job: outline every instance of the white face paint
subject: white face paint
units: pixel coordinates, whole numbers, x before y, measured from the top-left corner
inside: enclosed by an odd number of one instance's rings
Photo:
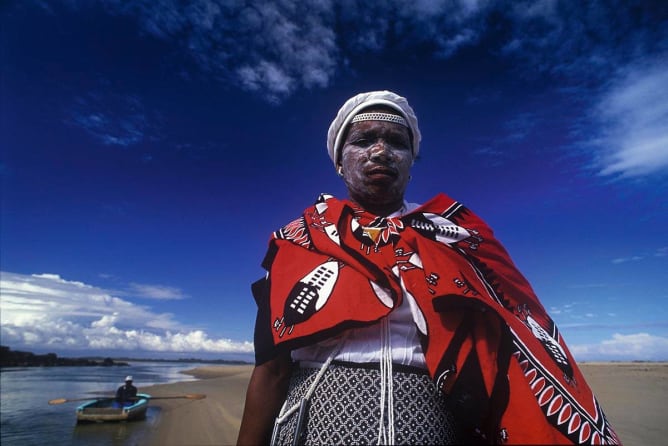
[[[413,162],[410,132],[404,125],[383,121],[362,121],[351,125],[343,145],[340,163],[343,173],[343,178],[351,199],[372,213],[379,215],[387,215],[401,208],[406,187],[410,178],[410,169]]]

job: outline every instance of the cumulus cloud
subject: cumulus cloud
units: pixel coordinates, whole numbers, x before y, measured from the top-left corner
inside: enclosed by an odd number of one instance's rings
[[[114,350],[170,352],[246,353],[254,351],[251,342],[211,338],[204,330],[190,328],[180,323],[169,313],[155,313],[150,307],[137,305],[127,300],[114,296],[112,292],[80,282],[64,279],[54,274],[38,274],[28,275],[6,272],[0,272],[0,297],[1,329],[3,344],[35,349],[104,350]],[[133,284],[133,288],[157,298],[172,299],[182,294],[174,288]]]
[[[596,344],[578,344],[570,345],[569,348],[576,359],[581,361],[594,360],[644,360],[665,361],[668,357],[668,338],[642,332],[628,335],[616,333],[610,338]]]

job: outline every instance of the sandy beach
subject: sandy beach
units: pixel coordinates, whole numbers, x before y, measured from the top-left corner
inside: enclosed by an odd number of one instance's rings
[[[156,397],[161,396],[191,394],[205,394],[206,398],[201,400],[177,399],[154,400],[150,403],[161,408],[158,422],[152,428],[148,446],[203,446],[234,445],[236,441],[242,415],[246,390],[253,366],[210,366],[193,369],[183,372],[198,378],[198,380],[140,388],[140,391],[145,391]]]
[[[242,414],[246,388],[253,366],[209,366],[186,371],[199,380],[140,388],[154,396],[202,393],[208,396],[201,400],[177,399],[154,400],[151,404],[160,407],[160,416],[150,432],[150,446],[214,446],[235,444]],[[668,436],[668,426],[663,398],[668,396],[668,363],[581,363],[580,367],[594,391],[609,420],[625,445],[637,445],[662,444]]]

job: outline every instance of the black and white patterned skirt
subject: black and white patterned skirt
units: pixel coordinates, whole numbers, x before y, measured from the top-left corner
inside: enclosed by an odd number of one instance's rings
[[[298,444],[310,445],[377,444],[381,411],[381,373],[378,367],[366,367],[362,368],[333,363],[328,368],[318,383],[310,399]],[[426,372],[415,373],[395,367],[393,374],[394,444],[458,444],[454,419],[443,398]],[[290,380],[286,408],[300,403],[320,369],[295,367]],[[275,444],[286,445],[293,444],[299,411],[296,411],[275,428]]]

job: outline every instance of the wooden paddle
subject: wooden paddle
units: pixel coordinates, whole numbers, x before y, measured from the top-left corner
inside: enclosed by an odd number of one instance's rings
[[[206,394],[184,394],[186,395],[166,396],[160,396],[154,397],[152,396],[147,399],[151,399],[149,400],[157,399],[176,399],[181,398],[198,400],[206,398]]]
[[[90,396],[92,397],[71,399],[63,398],[53,399],[47,402],[52,405],[64,404],[62,403],[72,402],[92,400],[107,399],[113,399],[113,396]],[[207,396],[204,394],[184,394],[186,395],[163,396],[150,397],[146,398],[150,400],[159,399],[177,399],[181,398],[188,399],[192,399],[196,400],[203,399]]]
[[[63,398],[53,399],[49,401],[48,400],[48,404],[53,405],[64,404],[62,403],[72,402],[92,400],[110,399],[114,399],[114,397],[112,396],[90,396],[92,397],[82,398],[71,399]]]

